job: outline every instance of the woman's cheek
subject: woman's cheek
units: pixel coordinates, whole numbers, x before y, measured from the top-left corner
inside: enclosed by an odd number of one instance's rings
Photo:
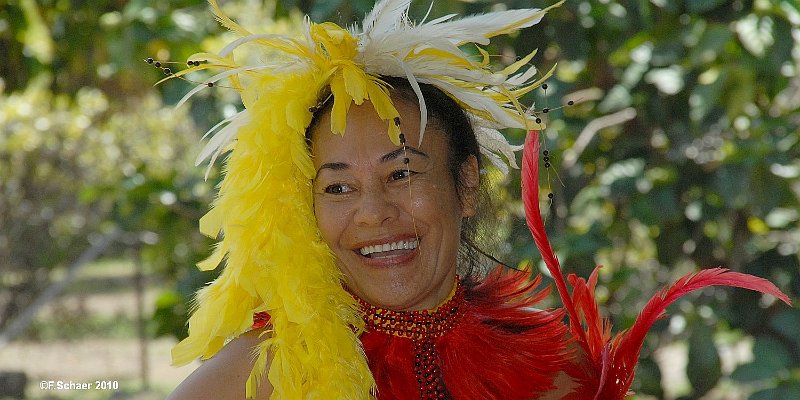
[[[317,224],[324,240],[334,252],[337,248],[337,245],[341,240],[347,229],[350,227],[353,213],[353,209],[344,202],[337,202],[319,205],[317,208]]]
[[[316,222],[323,239],[330,247],[333,247],[333,242],[335,235],[334,230],[337,225],[336,222],[331,220],[335,214],[331,212],[329,206],[322,204],[317,204],[315,207]]]

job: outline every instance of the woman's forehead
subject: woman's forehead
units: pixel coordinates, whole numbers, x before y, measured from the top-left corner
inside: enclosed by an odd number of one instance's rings
[[[392,121],[385,121],[379,118],[371,103],[366,101],[360,105],[352,105],[348,111],[346,129],[342,135],[332,133],[330,127],[330,111],[322,116],[312,135],[312,153],[316,156],[334,153],[349,153],[366,152],[378,154],[391,151],[399,147],[390,140],[388,133],[388,125]],[[394,104],[401,116],[401,129],[407,144],[426,152],[431,150],[439,144],[441,136],[438,131],[437,124],[427,123],[423,143],[419,142],[419,107],[417,103],[411,104],[407,101],[397,98]]]

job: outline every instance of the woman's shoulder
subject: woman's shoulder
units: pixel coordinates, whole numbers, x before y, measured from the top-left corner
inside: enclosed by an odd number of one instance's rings
[[[246,384],[254,364],[253,354],[253,348],[267,338],[269,334],[265,327],[249,331],[230,341],[216,354],[211,358],[207,360],[178,386],[166,400],[182,400],[186,399],[199,400],[244,400]],[[256,399],[268,399],[273,389],[264,375],[256,392]]]

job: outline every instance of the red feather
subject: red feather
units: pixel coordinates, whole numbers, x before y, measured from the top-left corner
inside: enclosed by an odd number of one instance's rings
[[[527,224],[533,236],[534,241],[542,256],[543,260],[555,282],[557,290],[569,317],[571,321],[579,321],[578,315],[569,293],[558,259],[553,251],[546,233],[539,206],[538,165],[538,156],[540,149],[539,135],[537,131],[531,131],[526,140],[523,152],[523,158],[521,170],[522,198],[525,211]],[[582,329],[572,331],[573,335],[585,342],[585,338]]]
[[[569,317],[570,331],[582,351],[565,370],[577,385],[563,400],[621,400],[626,396],[633,381],[636,366],[644,339],[654,322],[663,317],[668,306],[682,296],[692,291],[716,285],[740,287],[773,295],[787,304],[791,304],[791,300],[774,285],[765,279],[720,268],[709,269],[683,277],[651,299],[639,315],[631,328],[612,337],[610,320],[600,317],[594,291],[597,281],[597,268],[587,281],[574,275],[569,275],[569,282],[574,289],[570,295],[557,258],[551,247],[546,235],[539,207],[538,174],[538,155],[540,148],[538,132],[530,132],[525,145],[522,170],[522,192],[528,226],[547,266],[552,275]]]
[[[675,301],[687,293],[711,286],[730,286],[748,289],[772,295],[791,306],[791,300],[773,284],[765,279],[746,274],[731,271],[724,268],[713,268],[700,271],[695,274],[685,275],[669,287],[664,289],[657,295],[650,299],[637,318],[632,327],[616,336],[611,347],[611,375],[604,386],[602,398],[621,398],[628,390],[633,380],[634,371],[645,336],[657,320],[665,316],[666,308]]]

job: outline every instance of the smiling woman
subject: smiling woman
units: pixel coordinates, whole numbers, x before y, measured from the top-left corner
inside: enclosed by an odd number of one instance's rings
[[[611,338],[610,324],[599,316],[593,294],[597,274],[586,280],[570,276],[571,293],[545,232],[538,204],[538,118],[519,104],[519,98],[543,83],[527,65],[532,54],[499,71],[489,69],[489,55],[478,46],[482,61],[461,49],[468,43],[486,43],[490,37],[531,26],[541,20],[544,10],[511,10],[455,20],[450,15],[418,26],[408,22],[408,0],[382,0],[365,19],[362,32],[347,31],[333,24],[306,24],[302,38],[250,33],[226,17],[211,0],[216,16],[225,26],[243,36],[217,55],[199,54],[190,59],[188,72],[211,68],[226,70],[190,92],[188,97],[226,77],[240,93],[246,109],[221,124],[200,159],[231,151],[217,202],[201,222],[201,231],[212,236],[224,233],[214,254],[198,266],[211,269],[226,260],[220,277],[198,293],[198,305],[190,320],[190,335],[172,350],[175,363],[185,363],[197,357],[211,358],[174,391],[170,399],[241,399],[245,397],[284,399],[472,399],[476,400],[585,399],[622,400],[628,392],[644,334],[670,303],[686,292],[710,285],[733,285],[761,291],[789,300],[767,281],[718,269],[687,276],[650,302],[629,332]],[[549,292],[537,289],[542,277],[500,266],[484,274],[475,259],[474,220],[481,215],[481,159],[487,159],[503,170],[515,167],[514,150],[496,129],[513,127],[530,130],[523,160],[523,194],[528,224],[565,307],[546,311],[535,307]],[[247,44],[284,54],[283,64],[235,65],[231,52]]]
[[[468,116],[456,102],[431,85],[420,85],[430,114],[422,136],[419,129],[420,109],[408,80],[385,78],[391,85],[389,92],[401,125],[400,146],[390,141],[385,124],[368,101],[347,110],[345,131],[340,135],[330,131],[331,107],[324,105],[318,109],[305,135],[311,151],[315,173],[312,183],[314,213],[321,237],[334,254],[336,265],[344,276],[343,285],[359,303],[366,330],[360,337],[381,399],[432,398],[485,399],[527,399],[556,397],[555,379],[567,360],[567,337],[561,311],[535,311],[532,307],[543,294],[515,298],[539,285],[539,278],[527,283],[528,274],[506,275],[499,270],[485,278],[469,253],[458,249],[469,245],[474,234],[462,221],[476,215],[480,186],[480,148]],[[247,361],[253,347],[270,338],[270,330],[256,329],[232,341],[176,390],[171,399],[193,398],[239,399],[244,397],[244,383],[253,363]],[[273,391],[272,386],[262,385],[256,393],[259,399]]]

